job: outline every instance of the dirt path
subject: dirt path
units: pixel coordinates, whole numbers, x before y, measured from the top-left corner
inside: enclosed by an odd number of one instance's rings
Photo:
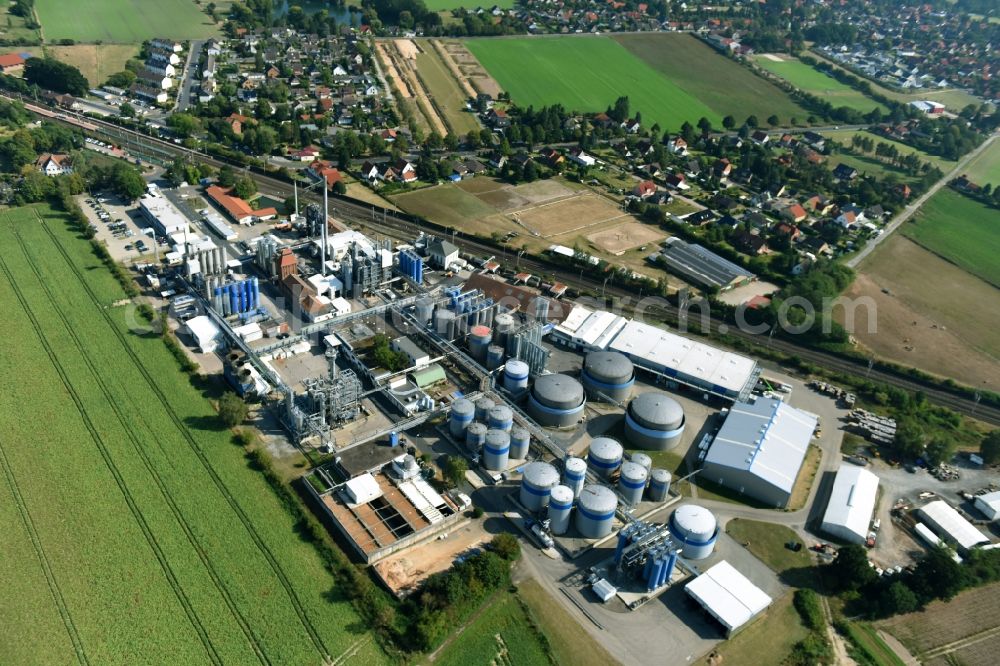
[[[449,133],[446,125],[433,106],[426,90],[419,78],[416,69],[416,58],[419,52],[417,45],[409,40],[394,40],[393,45],[399,57],[395,62],[397,71],[401,73],[415,100],[418,111],[424,116],[431,130],[437,132],[443,137]]]
[[[858,664],[849,656],[846,645],[842,636],[836,631],[832,625],[832,615],[826,597],[821,596],[821,603],[826,624],[826,632],[834,653],[834,664],[838,666],[858,666]]]
[[[900,641],[890,634],[882,630],[877,631],[879,636],[886,644],[903,662],[907,666],[920,666],[920,661],[914,657],[904,645]]]

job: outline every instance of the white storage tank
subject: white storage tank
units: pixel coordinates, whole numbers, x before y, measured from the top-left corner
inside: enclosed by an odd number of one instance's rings
[[[606,437],[600,437],[592,440],[588,453],[587,461],[590,468],[595,474],[603,478],[608,478],[618,470],[622,463],[623,451],[622,445],[614,439]]]
[[[469,424],[473,421],[475,413],[475,405],[469,400],[464,398],[460,398],[453,403],[450,415],[450,432],[453,437],[460,439],[464,437],[465,431]]]
[[[616,494],[610,489],[602,485],[590,484],[584,487],[577,500],[576,527],[583,537],[589,539],[599,539],[607,536],[611,533],[618,502]]]
[[[685,426],[685,418],[683,409],[679,403],[665,393],[652,391],[642,394],[631,400],[625,414],[625,430],[627,440],[636,447],[651,450],[667,450],[676,447],[680,442]]]
[[[617,403],[621,403],[628,399],[635,381],[634,365],[630,359],[620,352],[608,351],[598,351],[587,354],[584,362],[581,378],[589,398],[601,402],[611,401]]]
[[[439,307],[434,313],[434,327],[437,334],[443,338],[449,340],[453,339],[455,335],[456,325],[456,316],[454,312]]]
[[[648,473],[642,465],[630,461],[622,464],[621,471],[618,484],[620,493],[625,501],[632,506],[638,505],[642,499],[648,477]]]
[[[501,404],[495,406],[490,410],[488,420],[488,427],[492,429],[504,430],[509,432],[513,425],[513,412],[509,406]]]
[[[558,485],[551,489],[548,507],[548,518],[550,522],[549,528],[552,533],[556,535],[560,535],[564,534],[568,531],[574,498],[573,491],[568,487],[564,485]]]
[[[587,463],[581,458],[572,456],[566,458],[564,462],[564,468],[563,483],[572,490],[574,498],[578,497],[585,483],[587,468]]]
[[[510,454],[510,458],[516,460],[522,460],[527,458],[530,446],[530,434],[528,430],[520,426],[514,426],[510,432],[510,441],[511,445]]]
[[[482,461],[485,468],[491,471],[506,471],[508,464],[510,446],[509,435],[506,431],[500,430],[487,430],[484,443]]]
[[[652,468],[652,458],[647,454],[640,452],[636,452],[629,455],[630,461],[641,465],[649,472]]]
[[[524,471],[520,488],[520,503],[531,512],[538,512],[549,504],[551,491],[559,482],[559,473],[553,465],[544,462],[536,461],[527,465]]]
[[[528,364],[521,360],[517,359],[508,360],[504,368],[504,377],[503,384],[505,389],[515,393],[528,388],[529,368]]]
[[[481,397],[475,403],[475,420],[484,423],[488,421],[489,414],[495,405],[495,401],[487,397]]]
[[[707,509],[698,505],[686,504],[677,508],[671,516],[669,523],[669,531],[676,542],[683,545],[683,556],[688,559],[697,560],[706,558],[712,553],[719,531],[716,517]]]
[[[465,435],[465,442],[467,449],[471,452],[476,453],[481,450],[485,443],[485,439],[488,429],[485,424],[472,422],[467,428]]]
[[[651,471],[649,485],[649,497],[651,501],[658,502],[663,502],[668,498],[671,479],[671,474],[667,469],[657,468]]]
[[[578,380],[563,374],[550,374],[537,377],[528,400],[527,411],[537,423],[544,426],[563,427],[575,424],[579,419],[584,409],[585,399],[583,387]]]

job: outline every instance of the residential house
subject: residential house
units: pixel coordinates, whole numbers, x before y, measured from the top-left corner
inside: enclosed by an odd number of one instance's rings
[[[453,263],[459,258],[459,249],[449,241],[435,238],[428,243],[427,248],[427,252],[431,264],[441,269],[445,269]]]
[[[565,162],[565,158],[559,150],[551,147],[544,147],[539,152],[543,160],[552,168],[558,168]]]
[[[509,116],[503,109],[491,108],[486,115],[486,119],[488,124],[497,129],[504,129],[509,127],[511,122]]]
[[[794,223],[800,223],[806,220],[808,216],[808,214],[801,204],[794,203],[782,209],[779,213],[781,217]]]
[[[339,170],[333,167],[331,163],[327,161],[317,159],[310,164],[306,171],[307,175],[316,180],[326,179],[326,189],[332,189],[336,183],[342,180],[343,176]]]
[[[834,178],[843,181],[850,181],[855,179],[859,174],[859,170],[844,163],[840,163],[834,170],[833,173]]]
[[[0,73],[11,76],[21,76],[23,71],[26,60],[20,54],[14,53],[0,55]]]
[[[756,130],[751,134],[751,139],[756,145],[763,146],[767,145],[770,140],[769,135],[765,132],[761,130]]]
[[[690,186],[686,183],[684,174],[680,173],[673,173],[667,175],[664,180],[667,186],[680,190],[685,190],[690,189]]]
[[[813,148],[819,151],[823,151],[825,147],[825,139],[821,134],[811,131],[805,131],[802,136],[804,141],[808,143]]]
[[[728,158],[721,158],[714,163],[713,167],[713,171],[716,177],[722,179],[726,178],[732,173],[732,165]]]
[[[774,226],[774,232],[784,236],[788,236],[791,241],[794,242],[800,238],[801,234],[800,230],[797,225],[781,222]]]
[[[739,251],[752,256],[758,256],[769,253],[770,251],[764,238],[759,235],[742,230],[738,230],[731,238],[734,247]]]
[[[656,187],[655,183],[649,180],[645,180],[639,182],[634,188],[632,193],[641,199],[646,199],[651,196],[656,192]]]
[[[157,88],[163,90],[169,90],[173,85],[173,81],[171,77],[157,73],[145,67],[137,73],[135,84],[153,88]]]
[[[569,153],[569,159],[580,166],[591,167],[596,164],[596,158],[588,154],[579,148],[572,148]]]
[[[684,138],[678,135],[668,142],[668,150],[673,154],[682,156],[686,156],[688,152],[688,144]]]
[[[205,190],[208,197],[221,208],[237,223],[243,225],[249,225],[256,221],[273,219],[278,215],[277,210],[272,207],[255,210],[250,206],[248,202],[232,194],[232,188],[225,188],[215,185],[211,185]]]
[[[65,154],[58,154],[44,153],[37,158],[35,165],[38,170],[47,176],[57,176],[72,173],[72,167],[70,157]]]
[[[297,151],[295,151],[289,154],[289,158],[301,162],[312,162],[320,156],[320,150],[317,146],[309,145]]]

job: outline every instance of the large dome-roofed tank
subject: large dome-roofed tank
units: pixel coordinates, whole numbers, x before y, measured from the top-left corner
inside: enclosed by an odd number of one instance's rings
[[[460,439],[464,437],[465,431],[469,424],[473,421],[475,413],[475,405],[469,400],[464,398],[460,398],[453,403],[450,415],[450,432],[452,436]]]
[[[612,401],[618,403],[622,402],[628,399],[635,381],[634,365],[630,359],[620,352],[606,351],[590,352],[585,358],[581,378],[589,398],[602,402]]]
[[[678,507],[670,517],[669,530],[675,541],[683,545],[683,556],[688,559],[697,560],[707,558],[712,552],[719,532],[718,523],[714,515],[706,508],[692,504],[685,504]]]
[[[607,536],[611,533],[618,504],[618,498],[612,490],[604,486],[593,484],[584,486],[577,501],[576,527],[583,537],[589,539],[600,539]]]
[[[535,381],[527,405],[528,412],[541,426],[564,427],[575,424],[579,419],[583,411],[585,403],[584,389],[578,380],[564,374],[551,374],[538,377]]]
[[[526,466],[523,475],[520,490],[520,502],[528,511],[537,512],[547,506],[549,502],[551,491],[559,482],[559,474],[557,469],[549,463],[537,461]]]
[[[639,448],[650,450],[667,450],[676,447],[680,442],[685,426],[685,419],[683,408],[676,400],[664,393],[655,391],[641,394],[630,401],[625,416],[625,429],[626,437],[631,444]]]
[[[623,453],[623,446],[617,441],[606,436],[593,439],[588,450],[587,463],[591,470],[597,475],[606,479],[611,477],[621,466]]]

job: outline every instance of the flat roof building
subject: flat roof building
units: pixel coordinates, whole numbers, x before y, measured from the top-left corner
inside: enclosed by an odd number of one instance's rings
[[[764,592],[726,561],[721,561],[707,570],[685,586],[686,593],[694,599],[723,626],[728,637],[759,615],[772,603],[772,599]]]
[[[571,348],[586,351],[604,350],[610,342],[628,323],[627,319],[614,313],[603,311],[594,311],[581,305],[574,305],[566,319],[555,327],[550,334],[551,338]]]
[[[1000,491],[995,491],[979,496],[977,496],[974,501],[975,506],[991,521],[996,520],[1000,515]]]
[[[960,550],[967,552],[976,546],[989,542],[990,540],[954,508],[943,500],[934,500],[918,510],[929,526],[942,538],[957,545]]]
[[[153,226],[159,236],[169,236],[173,234],[183,234],[189,228],[189,221],[167,198],[155,191],[151,191],[150,193],[142,196],[139,202],[141,212]]]
[[[699,245],[687,243],[676,237],[670,237],[659,253],[652,255],[649,259],[664,263],[669,270],[699,287],[724,291],[753,280],[757,276],[749,271]]]
[[[201,353],[211,353],[215,351],[222,336],[221,331],[211,318],[205,315],[199,315],[187,321],[185,325],[186,329],[192,336],[196,345]]]
[[[830,498],[820,528],[832,536],[848,543],[865,544],[871,519],[874,511],[879,480],[875,474],[859,466],[843,462],[837,472]]]
[[[752,402],[737,402],[730,410],[722,427],[716,435],[705,457],[701,477],[711,482],[718,483],[771,506],[785,507],[789,501],[817,423],[817,418],[790,406],[777,399],[760,397]]]
[[[756,361],[745,356],[715,348],[648,324],[630,320],[606,347],[610,351],[618,351],[629,357],[635,365],[662,376],[666,380],[688,386],[700,391],[735,401],[747,400],[756,384],[760,371]]]
[[[429,354],[409,338],[404,336],[394,339],[391,344],[392,349],[407,356],[411,366],[420,367],[427,365],[430,360]]]

